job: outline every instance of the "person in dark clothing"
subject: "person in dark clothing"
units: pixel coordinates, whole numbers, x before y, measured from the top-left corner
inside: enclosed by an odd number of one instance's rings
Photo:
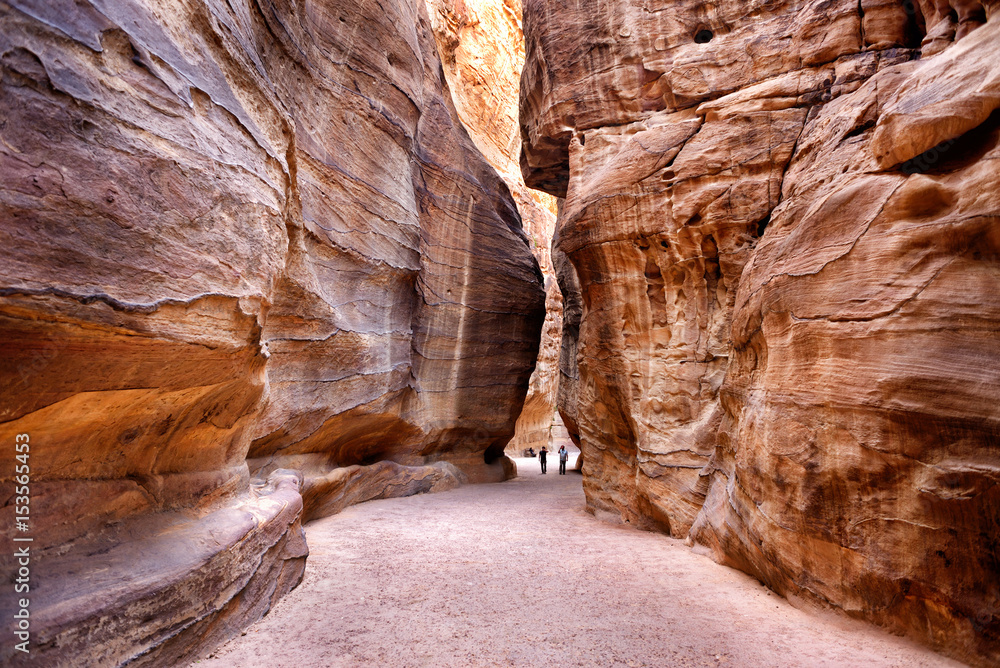
[[[566,466],[568,458],[568,452],[565,447],[566,446],[561,446],[558,452],[559,456],[559,475],[566,475]]]
[[[541,469],[541,473],[544,474],[546,473],[546,462],[547,450],[545,446],[543,445],[539,452],[539,458]]]

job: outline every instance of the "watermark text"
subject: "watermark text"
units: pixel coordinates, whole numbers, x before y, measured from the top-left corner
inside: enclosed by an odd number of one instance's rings
[[[15,513],[14,536],[14,566],[16,570],[13,580],[14,593],[18,597],[12,622],[16,650],[29,654],[30,630],[30,600],[28,596],[31,590],[31,562],[30,543],[34,540],[30,535],[30,438],[28,434],[23,433],[16,436],[14,446],[15,471],[14,508]]]

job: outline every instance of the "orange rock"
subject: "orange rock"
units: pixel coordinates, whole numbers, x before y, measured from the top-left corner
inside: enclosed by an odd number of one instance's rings
[[[996,171],[998,26],[992,2],[929,2],[602,3],[597,8],[527,0],[524,20],[527,58],[522,81],[523,172],[527,183],[564,198],[555,242],[579,278],[579,288],[563,283],[567,303],[579,292],[582,310],[578,337],[568,328],[563,346],[577,346],[578,391],[561,412],[578,418],[588,507],[709,546],[717,559],[753,574],[780,593],[825,603],[910,636],[969,663],[986,666],[1000,661],[998,470],[1000,429],[995,406],[1000,379],[1000,269],[995,218],[1000,208]]]
[[[34,567],[33,656],[54,665],[186,662],[259,617],[301,577],[306,552],[299,522],[356,501],[509,477],[513,472],[502,451],[511,438],[536,358],[544,305],[543,279],[507,187],[470,141],[450,100],[425,8],[421,4],[271,3],[264,7],[195,1],[163,11],[155,2],[15,2],[0,8],[0,175],[0,231],[1,443],[30,433]],[[13,518],[13,496],[3,512]]]

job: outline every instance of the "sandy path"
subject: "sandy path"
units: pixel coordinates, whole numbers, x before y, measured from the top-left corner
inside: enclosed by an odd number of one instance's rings
[[[580,475],[558,476],[558,464],[539,476],[537,460],[518,460],[520,478],[503,484],[464,487],[447,493],[366,503],[307,526],[310,553],[304,582],[247,632],[196,665],[221,667],[406,666],[889,666],[959,666],[922,648],[859,622],[797,610],[753,580],[693,552],[677,540],[600,521],[585,513]]]

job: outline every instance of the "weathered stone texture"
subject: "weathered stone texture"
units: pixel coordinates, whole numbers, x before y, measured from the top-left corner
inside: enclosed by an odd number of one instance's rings
[[[557,407],[568,433],[576,446],[581,447],[578,410],[579,400],[579,369],[577,364],[579,329],[583,306],[579,281],[575,269],[564,252],[559,250],[558,235],[553,240],[552,253],[560,291],[563,296],[563,314],[559,364],[559,381]],[[578,464],[583,462],[580,456]]]
[[[733,357],[722,398],[726,416],[705,508],[693,537],[714,547],[722,560],[752,571],[781,593],[823,600],[916,637],[971,662],[991,664],[1000,659],[1000,415],[996,407],[1000,376],[1000,262],[1000,172],[1000,126],[993,115],[985,123],[938,131],[945,145],[922,156],[897,144],[895,161],[881,159],[878,138],[894,126],[905,125],[913,146],[919,147],[923,112],[946,83],[927,74],[946,71],[965,80],[964,91],[981,90],[982,57],[1000,45],[998,23],[992,21],[934,59],[902,65],[875,75],[853,94],[829,103],[807,124],[796,160],[785,179],[784,197],[741,282],[733,331]],[[960,115],[966,102],[956,93],[950,106]],[[907,99],[918,87],[931,93]],[[879,120],[866,128],[868,114]]]
[[[561,412],[578,419],[588,505],[641,526],[657,527],[709,547],[718,559],[755,575],[780,593],[826,603],[908,635],[976,665],[1000,661],[1000,415],[997,411],[1000,357],[997,141],[1000,24],[992,3],[808,1],[635,3],[611,0],[588,5],[529,1],[524,10],[527,59],[522,80],[522,166],[527,183],[564,197],[556,239],[579,279],[578,394]]]
[[[0,441],[13,444],[15,433],[31,434],[32,523],[39,650],[52,663],[122,662],[143,653],[144,661],[167,663],[195,655],[260,615],[301,576],[305,553],[299,522],[356,501],[510,476],[502,449],[511,438],[537,352],[543,309],[542,278],[508,189],[470,141],[452,105],[423,3],[269,3],[16,0],[0,6],[0,339]],[[11,526],[15,508],[10,467],[2,470],[4,526]],[[138,631],[151,614],[164,628]]]
[[[517,457],[530,447],[537,449],[549,443],[552,420],[556,405],[560,332],[562,327],[562,305],[550,251],[555,225],[555,198],[526,187],[519,168],[520,138],[518,119],[518,83],[524,60],[520,0],[505,0],[499,3],[491,0],[428,0],[428,9],[446,77],[460,118],[478,147],[507,184],[514,198],[546,282],[546,314],[536,366],[530,380],[528,394],[506,452]]]

